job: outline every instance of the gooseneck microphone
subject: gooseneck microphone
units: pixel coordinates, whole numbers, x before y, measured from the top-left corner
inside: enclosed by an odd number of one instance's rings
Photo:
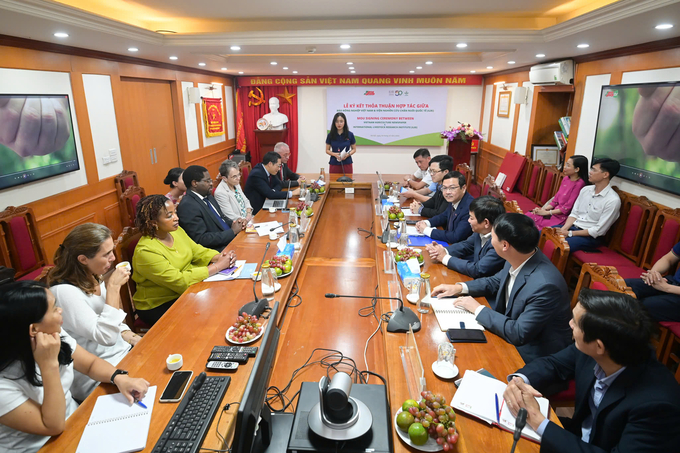
[[[514,453],[517,443],[521,436],[521,432],[526,425],[527,416],[528,414],[526,408],[520,408],[517,415],[515,423],[515,430],[513,436],[513,443],[511,453]]]
[[[352,179],[347,176],[346,175],[344,168],[344,161],[342,160],[340,160],[341,166],[343,172],[343,176],[338,178],[337,181],[340,182],[353,182],[353,179]],[[346,151],[346,147],[343,151],[343,152]]]
[[[402,298],[371,296],[349,295],[343,295],[331,293],[326,293],[325,298],[338,298],[342,297],[353,298],[374,299],[393,300],[399,301],[399,306],[397,310],[395,310],[387,325],[387,331],[394,333],[405,333],[409,331],[409,325],[414,332],[421,330],[421,322],[417,315],[409,308],[404,306]]]
[[[247,303],[239,309],[238,316],[245,312],[246,314],[259,317],[265,310],[269,308],[269,304],[266,298],[259,299],[256,292],[256,284],[258,279],[256,277],[254,280],[253,287],[254,301],[249,302]],[[256,268],[256,271],[261,273],[262,266],[271,243],[267,242],[263,256],[259,268],[259,272]]]

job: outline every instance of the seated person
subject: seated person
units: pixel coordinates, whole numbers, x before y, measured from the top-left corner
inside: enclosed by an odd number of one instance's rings
[[[36,452],[46,443],[50,436],[56,436],[64,432],[66,420],[78,406],[71,393],[74,369],[96,381],[115,384],[130,404],[144,397],[149,386],[147,380],[131,377],[104,360],[79,347],[74,339],[61,329],[62,309],[56,306],[54,296],[42,283],[31,280],[10,283],[0,286],[0,342],[4,345],[0,350],[0,452]]]
[[[449,205],[444,196],[441,190],[441,183],[444,176],[453,170],[453,160],[450,156],[444,155],[438,155],[430,160],[428,173],[433,181],[430,187],[433,193],[433,197],[429,197],[422,203],[416,200],[412,201],[410,208],[412,212],[421,216],[429,218],[433,217],[444,212]]]
[[[253,208],[253,215],[257,214],[261,209],[266,199],[284,199],[299,195],[299,187],[289,192],[281,191],[282,183],[276,175],[279,171],[281,167],[281,156],[277,153],[272,151],[265,154],[261,164],[256,165],[250,173],[247,179],[244,193],[249,200]]]
[[[429,150],[425,148],[421,148],[416,151],[413,156],[415,162],[418,168],[418,170],[411,175],[404,176],[405,185],[415,190],[421,189],[425,187],[429,187],[432,183],[432,178],[428,169],[431,158]]]
[[[470,205],[474,199],[466,190],[466,181],[465,176],[456,171],[447,173],[443,178],[441,190],[446,201],[450,204],[444,212],[428,220],[417,222],[416,229],[421,233],[433,239],[447,242],[453,244],[466,239],[473,234],[468,220]],[[435,228],[442,225],[446,229],[440,230]]]
[[[221,210],[219,205],[211,193],[212,189],[212,180],[208,171],[204,167],[191,165],[183,172],[183,179],[188,190],[177,207],[177,214],[180,219],[180,225],[192,240],[205,247],[221,251],[225,248],[244,227],[246,223],[244,219],[238,218],[233,219],[227,218]]]
[[[525,214],[533,219],[539,230],[545,227],[563,224],[567,219],[582,188],[586,185],[588,178],[588,159],[580,155],[574,155],[566,161],[563,171],[565,175],[557,192],[543,207],[534,209],[530,212]]]
[[[564,225],[560,227],[560,232],[564,234],[572,252],[583,250],[592,250],[603,244],[604,236],[615,222],[620,214],[621,201],[619,195],[612,189],[611,180],[618,172],[621,165],[615,160],[603,158],[594,161],[589,173],[589,180],[592,185],[586,186],[581,190],[572,210]]]
[[[278,153],[281,157],[281,167],[276,176],[282,181],[282,187],[288,187],[288,183],[290,182],[290,187],[299,187],[300,183],[299,181],[305,181],[304,177],[294,172],[288,167],[287,163],[289,160],[291,153],[289,146],[286,143],[280,142],[274,146],[274,152]]]
[[[183,171],[185,170],[179,167],[175,167],[168,171],[168,173],[164,180],[164,184],[169,185],[170,191],[166,195],[167,198],[171,200],[174,204],[178,204],[186,191],[186,187],[182,178]]]
[[[136,291],[133,297],[137,314],[146,324],[154,325],[185,290],[191,285],[234,265],[236,260],[235,252],[225,250],[221,253],[215,250],[206,248],[194,242],[179,225],[174,204],[162,195],[151,195],[140,200],[137,206],[135,223],[142,236],[135,248],[132,265],[133,273],[132,277],[136,284]]]
[[[121,287],[127,283],[130,274],[129,270],[123,267],[114,269],[109,273],[116,258],[114,254],[114,242],[111,236],[111,231],[105,226],[92,223],[86,223],[77,226],[69,233],[57,250],[54,257],[55,267],[50,270],[47,281],[59,307],[63,309],[63,328],[82,347],[89,352],[115,366],[122,360],[141,337],[132,332],[125,322],[126,313],[122,308],[120,297]],[[74,399],[83,401],[99,383],[76,371],[71,389]]]
[[[667,275],[664,279],[663,275],[670,274],[677,266],[680,261],[680,243],[677,243],[671,251],[659,259],[648,272],[643,273],[639,279],[625,279],[626,284],[634,291],[637,298],[647,309],[654,320],[661,322],[680,322],[680,268],[676,271],[675,275]]]
[[[500,271],[505,264],[505,260],[499,257],[491,243],[491,235],[493,224],[498,217],[506,212],[502,201],[490,195],[486,195],[473,200],[470,206],[469,221],[473,234],[465,240],[444,248],[441,244],[434,242],[426,247],[433,261],[442,263],[450,269],[473,278],[479,278],[494,275]]]
[[[655,359],[649,345],[653,329],[653,324],[638,302],[631,297],[621,293],[583,289],[579,295],[579,302],[574,308],[570,324],[575,342],[560,352],[533,361],[509,377],[510,382],[504,393],[504,398],[510,412],[516,415],[521,407],[527,410],[527,424],[542,436],[541,451],[560,453],[596,453],[613,452],[626,453],[665,452],[678,451],[680,440],[680,388],[670,372]],[[575,411],[572,419],[562,419],[564,429],[551,422],[541,414],[535,398],[555,383],[565,383],[575,379]]]
[[[214,193],[214,197],[222,213],[229,219],[237,219],[241,218],[245,219],[246,223],[250,222],[253,216],[252,211],[252,206],[240,186],[241,172],[236,162],[227,159],[220,165],[218,178],[220,181]]]
[[[454,302],[455,306],[462,307],[475,315],[477,321],[488,330],[516,346],[525,363],[561,350],[571,343],[571,331],[569,327],[570,313],[570,303],[567,285],[562,275],[546,256],[537,249],[540,236],[532,220],[523,214],[505,213],[497,218],[492,229],[492,245],[498,255],[506,261],[503,269],[496,275],[453,285],[438,285],[432,295],[450,296],[469,295],[473,297],[458,297]],[[488,297],[491,308],[479,304],[474,298],[480,296]]]

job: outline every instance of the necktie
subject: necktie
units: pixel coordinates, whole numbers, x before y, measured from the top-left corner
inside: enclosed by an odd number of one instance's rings
[[[203,200],[206,204],[208,206],[208,210],[211,212],[218,222],[223,228],[226,232],[230,227],[228,225],[221,217],[209,201],[207,196]]]
[[[283,164],[282,164],[280,172],[281,172],[281,180],[283,183],[284,179],[284,175]]]
[[[453,229],[453,221],[455,217],[455,213],[456,211],[455,206],[454,208],[452,204],[451,209],[452,207],[451,213],[449,217],[448,227],[447,230],[450,231]]]

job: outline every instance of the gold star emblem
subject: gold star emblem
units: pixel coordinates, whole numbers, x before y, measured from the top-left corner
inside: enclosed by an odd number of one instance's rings
[[[284,93],[282,94],[277,94],[276,96],[280,98],[287,103],[292,105],[292,99],[296,94],[289,93],[286,86],[285,88],[284,86]]]

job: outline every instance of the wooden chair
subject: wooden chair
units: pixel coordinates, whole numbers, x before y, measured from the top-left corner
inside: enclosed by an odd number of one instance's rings
[[[482,184],[481,195],[481,196],[488,195],[489,195],[492,188],[496,191],[500,191],[499,190],[495,183],[495,179],[492,175],[488,174],[484,179]]]
[[[507,200],[503,202],[506,212],[511,213],[516,213],[523,214],[522,210],[519,206],[516,200]]]
[[[670,369],[675,371],[675,377],[677,382],[680,383],[680,322],[663,322],[661,324],[662,328],[659,341],[662,351],[659,360]]]
[[[601,266],[594,263],[584,263],[578,281],[571,303],[572,310],[578,302],[578,296],[582,288],[586,288],[618,292],[630,295],[634,298],[636,297],[634,293],[630,287],[626,286],[625,280],[618,273],[617,269],[613,266]]]
[[[650,269],[661,257],[669,252],[676,243],[680,242],[680,208],[670,209],[666,208],[658,211],[654,217],[651,228],[648,234],[648,239],[645,243],[640,266],[645,269]]]
[[[547,227],[542,229],[539,244],[539,248],[551,261],[560,272],[563,273],[566,267],[570,252],[570,248],[563,234],[560,233],[558,228],[553,228]]]
[[[135,283],[131,277],[121,289],[121,301],[123,309],[126,313],[126,323],[135,333],[142,333],[149,330],[150,326],[145,323],[138,317],[134,305],[133,296],[136,290]],[[120,261],[127,261],[131,263],[133,258],[134,250],[142,235],[137,228],[129,227],[125,227],[115,242],[115,252]]]
[[[472,171],[469,165],[465,163],[461,163],[456,166],[456,170],[465,176],[467,190],[469,191],[470,186],[472,178]]]
[[[558,190],[562,180],[560,176],[561,174],[555,166],[544,167],[544,168],[539,185],[539,190],[537,190],[534,199],[535,203],[540,207],[544,206],[546,202],[552,198]]]
[[[146,194],[143,188],[138,186],[131,186],[120,196],[119,203],[121,214],[122,225],[133,227],[135,226],[136,206],[139,201],[146,196]]]
[[[140,186],[138,178],[137,173],[133,171],[124,170],[114,178],[114,184],[116,188],[118,197],[119,199],[129,187],[136,186]]]
[[[241,177],[240,182],[241,188],[244,189],[245,187],[246,181],[249,174],[252,170],[252,166],[250,162],[244,160],[239,162],[239,169],[241,173]]]
[[[0,213],[0,265],[15,269],[15,280],[42,280],[53,266],[47,265],[47,259],[33,210],[27,206],[17,207],[10,206]]]

